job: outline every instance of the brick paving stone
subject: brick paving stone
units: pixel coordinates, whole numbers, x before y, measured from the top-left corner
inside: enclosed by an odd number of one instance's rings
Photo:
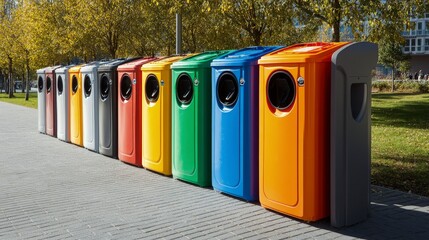
[[[227,233],[224,233],[218,236],[216,236],[216,239],[229,239],[235,236],[235,235],[230,232],[225,232]]]
[[[190,239],[179,234],[173,234],[175,235],[166,236],[168,237],[164,237],[161,239],[170,240],[188,240]]]
[[[313,231],[309,231],[298,236],[299,239],[317,239],[317,237],[325,234],[330,231],[323,229],[319,229],[317,228]]]
[[[247,239],[256,235],[258,234],[252,231],[251,232],[247,232],[242,234],[240,234],[240,237],[244,238],[242,239]]]

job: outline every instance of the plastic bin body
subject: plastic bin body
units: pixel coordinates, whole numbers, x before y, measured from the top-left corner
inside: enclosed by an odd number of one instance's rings
[[[172,92],[172,171],[173,177],[179,179],[201,186],[211,186],[211,81],[211,72],[210,63],[214,59],[228,53],[230,51],[208,51],[173,63],[171,67],[174,90]]]
[[[99,90],[98,104],[99,110],[99,152],[104,155],[114,158],[118,158],[118,98],[117,100],[118,85],[117,87],[118,79],[117,67],[122,64],[136,59],[118,59],[116,60],[99,66],[98,70]]]
[[[46,68],[41,69],[37,70],[38,92],[38,131],[41,133],[46,133],[46,79],[45,72]]]
[[[142,166],[142,159],[141,155],[142,143],[142,132],[141,128],[142,120],[142,83],[141,66],[156,59],[157,58],[143,58],[119,66],[117,70],[118,72],[118,127],[118,159],[124,162],[140,167]]]
[[[68,70],[71,66],[65,66],[67,67],[62,67],[55,70],[56,78],[56,86],[57,88],[56,93],[57,115],[57,138],[61,140],[66,142],[70,142],[70,117],[69,113],[70,109],[69,88],[69,79]]]
[[[174,56],[158,60],[141,66],[143,87],[142,102],[142,134],[143,138],[142,145],[142,166],[148,169],[168,176],[172,175],[171,164],[171,93],[172,89],[171,64],[184,58],[184,56]]]
[[[52,66],[54,67],[50,67],[45,70],[46,80],[46,134],[55,137],[57,137],[57,124],[56,117],[57,113],[56,100],[56,77],[55,70],[62,66]]]
[[[79,146],[83,146],[83,134],[82,103],[82,76],[80,70],[82,65],[78,66],[75,66],[69,69],[69,85],[70,107],[70,142]]]
[[[212,69],[212,174],[212,184],[214,189],[250,201],[258,201],[258,110],[259,67],[257,60],[263,55],[280,48],[278,47],[248,47],[231,53],[216,59],[211,63]]]
[[[336,227],[349,226],[365,220],[368,216],[370,205],[370,181],[371,149],[371,70],[375,68],[378,57],[378,51],[376,43],[360,42],[346,45],[335,52],[332,57],[331,107],[330,134],[330,169],[331,177],[330,181],[331,197],[331,224]]]
[[[274,52],[264,56],[259,60],[260,68],[259,139],[259,198],[262,206],[307,221],[316,221],[329,215],[329,115],[331,64],[331,57],[333,52],[348,43],[310,43],[294,45]]]
[[[98,105],[99,86],[98,75],[98,68],[100,64],[108,63],[105,61],[103,62],[94,62],[86,65],[81,68],[82,84],[83,88],[82,99],[83,104],[82,107],[83,131],[84,135],[83,146],[88,149],[92,151],[98,152],[99,144],[99,132],[98,134],[99,129],[98,122],[99,124]]]

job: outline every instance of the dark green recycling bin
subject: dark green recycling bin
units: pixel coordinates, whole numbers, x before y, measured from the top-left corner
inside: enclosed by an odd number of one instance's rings
[[[172,94],[172,171],[173,177],[182,180],[201,186],[211,186],[211,84],[211,69],[210,65],[213,60],[231,51],[208,51],[179,61],[172,64],[172,85],[173,89]]]

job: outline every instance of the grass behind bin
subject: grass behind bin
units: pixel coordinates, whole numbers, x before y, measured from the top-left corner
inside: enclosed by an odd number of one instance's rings
[[[422,195],[429,196],[429,94],[373,94],[372,100],[372,183]]]
[[[8,98],[8,94],[4,93],[0,93],[0,101],[19,105],[23,106],[37,109],[38,105],[37,98],[37,93],[35,92],[30,92],[29,100],[27,101],[25,101],[25,93],[21,93],[21,92],[14,93],[15,98]]]

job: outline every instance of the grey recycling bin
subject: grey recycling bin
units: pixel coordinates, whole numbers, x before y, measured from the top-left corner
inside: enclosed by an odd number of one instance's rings
[[[371,149],[371,70],[375,68],[378,58],[378,48],[376,44],[365,42],[359,42],[346,45],[335,52],[332,56],[331,87],[330,156],[330,165],[331,175],[330,179],[331,193],[331,225],[337,227],[349,226],[362,221],[366,219],[369,213],[370,195],[370,173]]]
[[[119,65],[135,60],[137,58],[131,58],[127,59],[117,59],[99,66],[98,71],[98,90],[99,94],[98,101],[98,117],[99,121],[98,125],[99,139],[99,153],[114,158],[118,158],[118,85],[118,76],[117,69]]]

